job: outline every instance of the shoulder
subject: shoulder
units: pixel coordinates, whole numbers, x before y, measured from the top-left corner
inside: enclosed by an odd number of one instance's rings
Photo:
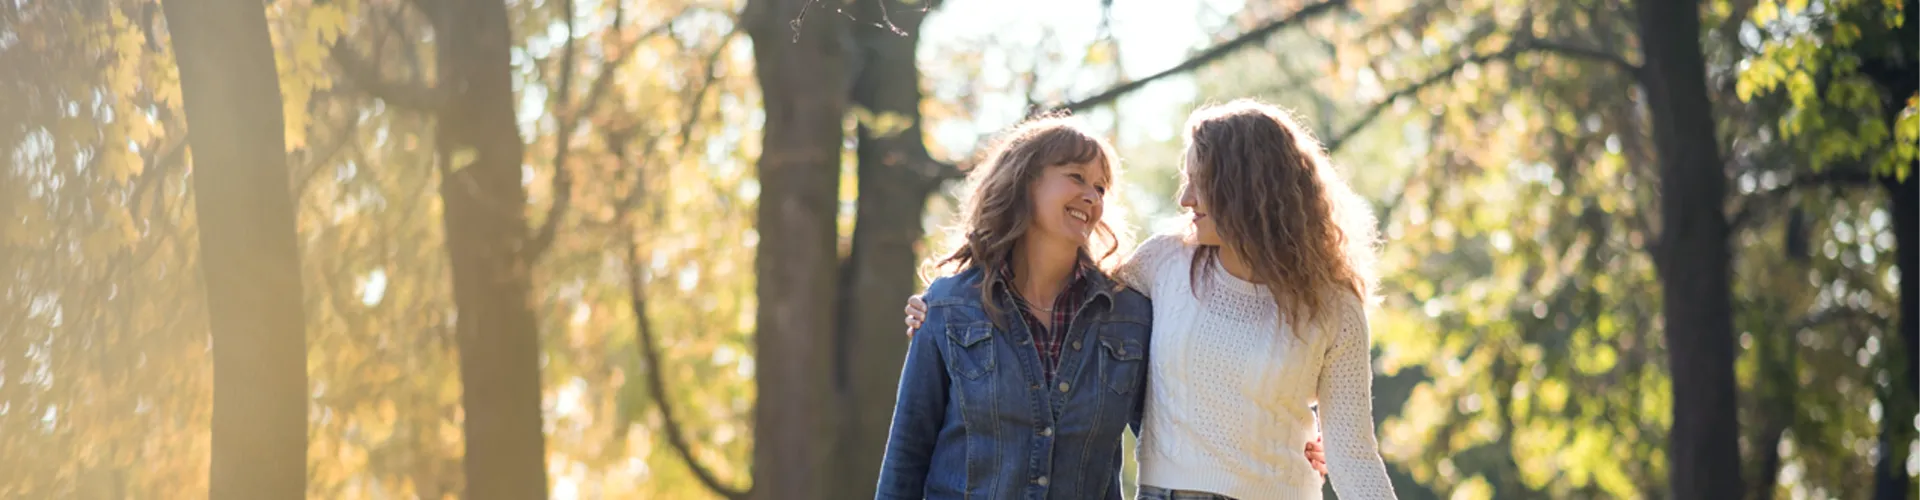
[[[1150,310],[1151,301],[1147,296],[1131,287],[1121,286],[1114,294],[1115,310]]]
[[[979,289],[984,273],[977,267],[969,267],[958,273],[938,278],[931,283],[922,299],[931,307],[946,305],[978,303],[980,296]]]
[[[1131,321],[1150,325],[1153,311],[1150,298],[1131,287],[1123,287],[1113,293],[1113,306],[1111,314],[1115,320]]]
[[[1322,312],[1314,322],[1318,324],[1318,329],[1338,339],[1358,339],[1364,342],[1370,334],[1367,315],[1366,306],[1362,299],[1350,290],[1334,290],[1326,293]]]
[[[1191,247],[1182,236],[1170,234],[1157,234],[1138,245],[1133,255],[1135,259],[1156,260],[1173,257],[1191,252]]]

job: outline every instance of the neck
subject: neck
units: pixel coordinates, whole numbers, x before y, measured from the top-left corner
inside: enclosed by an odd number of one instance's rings
[[[1055,297],[1064,289],[1078,259],[1078,246],[1028,237],[1016,244],[1012,257],[1012,261],[1015,277],[1013,285],[1017,287],[1022,297],[1038,305],[1050,305]]]
[[[1231,276],[1250,283],[1261,284],[1259,280],[1254,276],[1251,268],[1246,259],[1236,252],[1229,246],[1221,245],[1218,253],[1222,266]]]

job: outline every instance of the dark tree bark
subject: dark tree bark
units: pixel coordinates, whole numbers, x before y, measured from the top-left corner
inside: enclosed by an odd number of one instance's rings
[[[260,3],[234,0],[175,0],[162,3],[179,69],[191,146],[195,205],[212,340],[214,387],[210,499],[296,499],[305,497],[307,407],[305,328],[294,206],[287,169],[281,95],[264,9]]]
[[[849,57],[843,16],[824,6],[807,13],[808,0],[750,0],[742,20],[753,41],[757,78],[762,89],[765,120],[758,169],[759,184],[756,261],[757,285],[756,383],[759,400],[755,411],[754,498],[810,500],[828,497],[838,417],[831,366],[835,354],[836,300],[838,288],[837,213],[843,118],[847,110]]]
[[[840,428],[833,498],[872,498],[886,442],[906,340],[902,332],[900,305],[916,291],[917,254],[914,245],[924,236],[923,218],[926,201],[950,167],[931,158],[924,144],[919,109],[922,98],[916,55],[920,25],[930,5],[892,0],[860,2],[853,15],[859,20],[892,24],[900,33],[863,23],[851,27],[859,70],[852,83],[852,102],[864,110],[858,132],[858,196],[855,228],[849,257],[842,264],[835,379],[842,403],[838,406],[851,412],[838,420]]]
[[[1878,179],[1888,194],[1896,238],[1896,267],[1901,278],[1898,291],[1900,302],[1898,325],[1900,345],[1886,351],[1905,368],[1892,374],[1890,386],[1883,389],[1879,462],[1876,466],[1874,498],[1880,500],[1903,500],[1912,498],[1914,482],[1906,473],[1910,444],[1917,438],[1913,423],[1920,403],[1916,401],[1916,389],[1920,387],[1920,323],[1920,164],[1905,165],[1908,174],[1903,182],[1898,175],[1884,175]],[[1890,130],[1909,98],[1920,92],[1920,1],[1906,0],[1902,4],[1904,22],[1894,33],[1897,45],[1886,51],[1887,56],[1869,59],[1862,69],[1883,90],[1886,103],[1883,113]]]
[[[1730,277],[1729,223],[1724,212],[1725,182],[1705,76],[1706,69],[1700,42],[1699,3],[1643,1],[1637,4],[1639,35],[1645,60],[1643,76],[1660,170],[1662,231],[1657,265],[1663,289],[1663,308],[1674,405],[1669,447],[1672,498],[1742,498],[1744,486],[1740,472]]]
[[[527,194],[522,181],[523,146],[517,127],[510,78],[509,52],[512,43],[505,5],[501,1],[457,2],[443,0],[432,2],[439,90],[447,101],[436,109],[440,160],[444,166],[441,192],[457,314],[456,325],[464,410],[466,497],[477,500],[545,498],[548,491],[542,423],[538,327],[530,301],[529,227],[525,213]]]
[[[1890,176],[1881,178],[1891,200],[1896,241],[1897,263],[1901,278],[1899,286],[1900,308],[1898,324],[1901,346],[1888,350],[1890,356],[1904,359],[1904,369],[1895,372],[1882,403],[1884,414],[1881,420],[1880,459],[1876,467],[1875,498],[1879,500],[1903,500],[1912,498],[1913,481],[1906,473],[1908,446],[1915,438],[1914,422],[1916,411],[1916,387],[1920,387],[1920,358],[1916,358],[1916,349],[1920,349],[1920,273],[1920,239],[1920,181],[1920,165],[1909,165],[1909,175],[1904,183]]]

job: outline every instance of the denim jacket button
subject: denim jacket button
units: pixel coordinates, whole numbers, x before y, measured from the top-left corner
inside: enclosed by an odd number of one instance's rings
[[[1038,485],[1044,487],[1048,485],[1048,480],[1046,476],[1039,476],[1034,482]]]
[[[1051,427],[1047,427],[1040,432],[1040,436],[1045,437],[1049,437],[1053,435],[1053,431]]]
[[[1072,342],[1072,347],[1077,350],[1081,349],[1082,345],[1081,341],[1077,340],[1076,340]]]
[[[1058,390],[1061,392],[1068,392],[1070,388],[1069,383],[1063,382],[1058,385]]]

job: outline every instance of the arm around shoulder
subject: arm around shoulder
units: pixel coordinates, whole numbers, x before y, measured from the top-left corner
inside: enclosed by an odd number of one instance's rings
[[[1140,244],[1126,258],[1115,271],[1114,275],[1118,280],[1148,296],[1152,295],[1153,270],[1158,269],[1158,264],[1178,255],[1184,244],[1180,236],[1163,234],[1153,236]]]

